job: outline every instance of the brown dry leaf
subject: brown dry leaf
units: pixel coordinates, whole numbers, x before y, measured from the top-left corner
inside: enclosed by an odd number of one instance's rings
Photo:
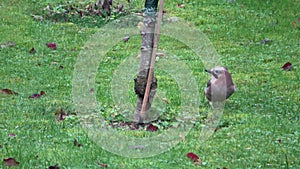
[[[20,163],[15,160],[14,158],[9,158],[2,160],[4,161],[6,166],[16,166],[20,164]]]
[[[188,152],[186,156],[194,162],[197,162],[199,160],[199,156],[196,154],[192,152],[189,152],[189,154]]]
[[[286,62],[288,63],[285,63],[282,67],[283,70],[287,71],[291,71],[292,69],[292,64],[290,62]]]
[[[98,162],[98,166],[99,165],[104,168],[107,168],[108,166],[108,165],[104,163]]]
[[[36,94],[32,94],[31,96],[28,97],[34,99],[39,98],[45,95],[46,93],[44,91],[40,91],[40,93],[38,94],[34,93]]]
[[[36,53],[36,51],[34,47],[32,47],[29,51],[30,54],[32,54]]]
[[[80,144],[79,143],[77,139],[74,139],[74,143],[73,141],[74,146],[78,147],[82,147],[84,145]]]
[[[130,38],[130,36],[125,36],[123,39],[124,42],[127,42]]]
[[[6,88],[5,89],[1,89],[0,92],[0,94],[15,95],[18,95],[18,93]]]
[[[50,43],[46,43],[46,46],[51,49],[56,50],[57,48],[57,44],[53,42],[48,42]]]
[[[56,117],[57,121],[61,121],[65,120],[66,117],[70,115],[71,114],[66,113],[64,109],[59,109],[61,110],[57,111],[54,113]]]

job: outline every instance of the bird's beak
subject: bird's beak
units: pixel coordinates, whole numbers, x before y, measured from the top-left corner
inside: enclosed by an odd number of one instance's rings
[[[218,78],[218,76],[213,72],[211,70],[205,69],[205,72],[209,73],[215,77],[217,80]]]

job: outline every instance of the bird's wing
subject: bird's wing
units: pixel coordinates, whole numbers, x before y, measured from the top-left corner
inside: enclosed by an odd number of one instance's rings
[[[208,100],[211,101],[211,80],[209,80],[207,84],[207,86],[205,90],[205,95]]]
[[[211,80],[209,80],[206,87],[209,88],[211,85]]]
[[[229,72],[225,71],[226,83],[226,84],[228,88],[233,85],[234,85],[232,79],[232,78]]]

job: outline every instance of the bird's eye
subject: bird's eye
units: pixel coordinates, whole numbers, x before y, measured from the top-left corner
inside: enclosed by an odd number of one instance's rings
[[[217,74],[220,74],[222,72],[219,70],[215,70],[216,75]]]

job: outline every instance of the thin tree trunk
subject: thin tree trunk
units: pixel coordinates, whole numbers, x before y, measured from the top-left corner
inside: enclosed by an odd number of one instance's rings
[[[152,79],[149,96],[144,114],[143,116],[141,113],[143,100],[145,93],[147,82],[149,69],[150,69],[151,60],[153,45],[154,35],[156,20],[156,14],[158,2],[158,0],[146,0],[145,6],[146,10],[144,14],[143,25],[144,23],[144,28],[141,32],[142,38],[141,55],[140,59],[140,63],[137,77],[133,80],[135,80],[135,87],[134,87],[137,98],[136,108],[134,116],[134,120],[137,122],[142,123],[146,120],[147,120],[148,114],[151,107],[152,102],[156,92],[157,86],[157,80],[155,77],[154,72],[152,78]]]

